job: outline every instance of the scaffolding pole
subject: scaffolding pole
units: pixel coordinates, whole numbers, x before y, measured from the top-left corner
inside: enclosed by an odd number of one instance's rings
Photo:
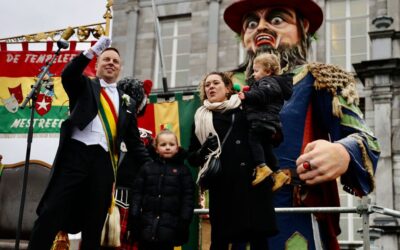
[[[361,199],[361,203],[356,207],[291,207],[275,208],[275,213],[355,213],[359,214],[362,218],[362,224],[363,250],[370,250],[370,234],[369,215],[372,213],[377,213],[387,215],[394,217],[400,218],[400,211],[390,209],[381,207],[376,205],[369,205],[369,198],[366,196]],[[203,208],[201,209],[195,209],[194,212],[196,214],[209,214],[209,209]]]

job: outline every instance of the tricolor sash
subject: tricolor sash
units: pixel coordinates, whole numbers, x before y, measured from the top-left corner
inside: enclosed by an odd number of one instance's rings
[[[115,186],[117,173],[118,163],[117,165],[118,160],[117,147],[116,148],[117,124],[118,118],[117,113],[113,104],[111,100],[107,94],[104,88],[101,88],[100,95],[100,100],[99,115],[107,140],[109,152],[114,174],[114,181],[112,191],[112,197],[110,207],[108,211],[101,235],[101,246],[108,247],[118,247],[121,245],[120,238],[120,216],[119,211],[117,206],[116,208],[115,191]]]
[[[116,180],[118,156],[117,149],[116,145],[117,127],[118,116],[114,106],[111,100],[107,94],[104,88],[101,88],[100,95],[100,100],[99,115],[106,137],[111,160],[114,173],[114,179]]]

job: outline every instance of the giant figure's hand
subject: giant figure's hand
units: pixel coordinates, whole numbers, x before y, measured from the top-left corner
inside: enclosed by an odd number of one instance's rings
[[[300,179],[306,182],[306,184],[311,185],[317,184],[336,179],[347,171],[350,160],[350,156],[344,146],[338,143],[334,143],[324,140],[316,140],[306,145],[304,152],[296,161],[297,171]],[[308,160],[309,166],[302,164]]]

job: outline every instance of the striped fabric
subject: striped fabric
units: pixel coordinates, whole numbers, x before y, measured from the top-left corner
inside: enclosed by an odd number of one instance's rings
[[[114,172],[114,178],[116,179],[118,155],[118,152],[116,148],[116,143],[117,127],[118,117],[115,109],[113,104],[111,100],[103,88],[101,90],[100,99],[99,116],[105,132],[107,140],[108,147],[111,159]]]
[[[118,250],[137,250],[137,243],[133,244],[129,242],[127,232],[128,234],[128,224],[129,208],[119,207],[121,224],[121,236],[120,238],[121,242],[121,246],[115,249]]]
[[[159,101],[155,95],[150,96],[150,102],[147,106],[144,116],[138,118],[138,126],[151,131],[154,136],[163,129],[167,128],[173,131],[177,135],[182,147],[186,148],[189,146],[194,114],[200,103],[200,99],[197,92],[190,96],[184,96],[180,93],[176,93],[173,101]]]

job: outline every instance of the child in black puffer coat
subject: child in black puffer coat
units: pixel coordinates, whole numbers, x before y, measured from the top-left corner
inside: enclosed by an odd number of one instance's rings
[[[154,150],[150,153],[154,159],[154,162],[142,166],[139,171],[133,185],[129,227],[134,239],[139,241],[139,250],[171,250],[176,246],[182,245],[188,241],[189,231],[189,226],[193,217],[195,186],[192,176],[188,168],[184,164],[186,153],[183,149],[179,147],[176,135],[172,132],[168,130],[163,130],[156,136]]]
[[[280,75],[281,68],[277,55],[264,53],[257,56],[253,62],[253,76],[256,81],[250,84],[250,90],[238,93],[239,97],[244,105],[247,118],[249,122],[249,142],[256,165],[256,176],[252,183],[253,185],[257,185],[269,176],[273,177],[274,184],[272,188],[273,192],[278,189],[287,182],[289,178],[286,174],[279,170],[277,160],[273,152],[273,147],[278,145],[282,139],[281,125],[279,113],[283,106],[285,100],[287,100],[291,97],[293,84],[292,76],[288,75]]]

